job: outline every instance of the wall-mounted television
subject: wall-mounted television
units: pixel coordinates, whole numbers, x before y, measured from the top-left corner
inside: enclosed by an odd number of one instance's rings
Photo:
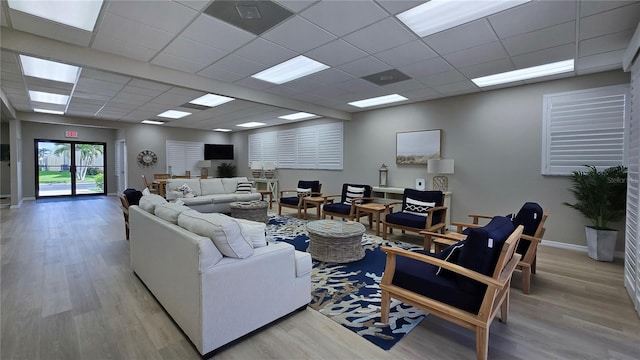
[[[204,144],[204,160],[234,160],[234,149],[233,144]]]

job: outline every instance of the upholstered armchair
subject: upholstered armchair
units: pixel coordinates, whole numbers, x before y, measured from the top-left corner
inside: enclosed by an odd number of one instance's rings
[[[387,255],[385,271],[381,283],[381,322],[388,323],[390,302],[391,298],[424,310],[434,315],[474,331],[476,339],[476,358],[482,360],[487,359],[489,347],[489,330],[492,322],[500,309],[500,321],[506,324],[509,307],[510,283],[512,275],[521,257],[515,250],[524,226],[519,226],[514,230],[511,220],[505,217],[496,217],[484,228],[473,228],[466,239],[449,247],[439,254],[431,254],[427,251],[422,250],[415,252],[389,247],[381,248]]]
[[[446,229],[446,213],[447,209],[444,205],[444,194],[440,191],[421,191],[407,188],[404,191],[402,202],[392,202],[387,204],[386,215],[383,222],[383,238],[387,239],[387,228],[391,234],[394,228],[401,229],[403,234],[405,231],[418,232],[422,231],[439,232],[443,233]],[[393,213],[393,207],[401,204],[401,210]]]
[[[304,197],[318,197],[322,195],[321,191],[322,185],[318,180],[310,181],[300,180],[297,185],[297,189],[285,190],[279,191],[278,214],[281,215],[282,207],[295,208],[298,212],[297,217],[302,218],[302,210],[305,203],[304,201]],[[311,207],[320,206],[320,204],[310,203],[306,203],[306,207]]]
[[[326,219],[327,216],[344,218],[348,220],[354,220],[356,216],[356,205],[369,202],[373,200],[371,196],[372,187],[370,185],[354,184],[348,184],[343,184],[341,194],[325,196],[325,203],[323,207],[323,219]],[[335,200],[339,198],[339,203]]]

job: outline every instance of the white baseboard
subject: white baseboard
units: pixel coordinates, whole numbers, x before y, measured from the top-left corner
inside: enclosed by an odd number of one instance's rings
[[[543,239],[540,245],[543,246],[547,246],[557,248],[567,249],[581,252],[588,253],[588,249],[587,246],[581,245],[571,244],[554,241],[546,240]],[[625,255],[624,252],[616,251],[614,253],[614,257],[624,259]]]

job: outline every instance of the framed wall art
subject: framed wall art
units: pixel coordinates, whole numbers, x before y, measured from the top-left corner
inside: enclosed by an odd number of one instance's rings
[[[427,164],[427,160],[432,159],[441,159],[441,143],[442,129],[436,129],[434,130],[429,130],[406,132],[398,132],[396,140],[396,163],[400,165]]]

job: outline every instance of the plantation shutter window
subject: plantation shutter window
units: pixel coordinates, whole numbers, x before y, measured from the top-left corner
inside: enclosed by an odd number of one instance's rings
[[[174,175],[183,175],[186,171],[190,171],[193,174],[199,174],[200,170],[197,166],[198,161],[203,160],[204,156],[204,143],[200,142],[189,142],[166,140],[167,162],[167,173],[170,165],[171,169],[171,173]]]
[[[629,110],[628,104],[629,88],[626,84],[607,87],[545,95],[543,99],[542,173],[544,175],[569,175],[576,170],[580,171],[584,170],[584,165],[594,165],[600,170],[612,166],[623,165],[625,161],[625,126]]]

